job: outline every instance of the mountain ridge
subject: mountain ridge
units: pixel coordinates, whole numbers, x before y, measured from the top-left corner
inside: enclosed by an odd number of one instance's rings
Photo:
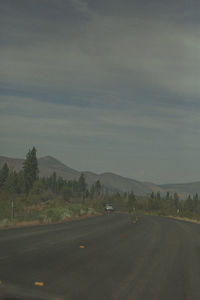
[[[143,182],[123,176],[116,174],[112,172],[104,172],[99,174],[89,171],[79,171],[67,166],[63,163],[52,156],[48,155],[43,157],[38,158],[38,165],[40,173],[39,172],[40,176],[50,176],[55,172],[57,175],[62,177],[67,180],[79,179],[81,173],[83,173],[86,179],[87,184],[90,186],[98,180],[100,180],[101,184],[109,191],[116,192],[127,192],[134,191],[135,195],[142,196],[149,194],[153,192],[155,193],[160,192],[162,195],[168,192],[172,193],[177,192],[182,198],[186,198],[188,194],[193,194],[197,193],[200,194],[200,181],[186,183],[170,184],[155,184],[151,182]],[[6,161],[7,165],[8,163],[9,168],[13,170],[20,171],[23,167],[23,163],[25,159],[6,157],[8,156],[0,156],[0,169]]]
[[[71,168],[67,166],[55,158],[51,156],[45,156],[38,159],[38,165],[40,173],[39,172],[40,176],[50,176],[55,172],[57,175],[62,177],[67,180],[78,179],[81,173],[83,173],[86,179],[87,184],[90,186],[98,180],[99,180],[106,190],[113,192],[128,192],[133,191],[137,195],[145,195],[151,193],[153,189],[149,189],[146,185],[139,181],[110,172],[106,172],[98,174],[88,171],[79,171]],[[24,159],[19,159],[2,156],[0,156],[0,169],[6,161],[8,165],[11,169],[18,171],[22,169],[23,165]]]

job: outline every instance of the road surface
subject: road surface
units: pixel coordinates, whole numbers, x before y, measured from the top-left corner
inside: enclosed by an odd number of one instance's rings
[[[161,217],[141,216],[137,224],[132,224],[129,215],[112,214],[74,221],[63,224],[36,226],[34,227],[0,230],[0,280],[3,284],[20,286],[26,288],[44,292],[48,295],[61,295],[63,299],[96,300],[118,299],[123,300],[166,300],[200,300],[200,225]],[[35,282],[43,283],[43,286],[34,286]]]

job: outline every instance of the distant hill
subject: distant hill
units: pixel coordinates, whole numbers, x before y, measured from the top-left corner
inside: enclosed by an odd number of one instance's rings
[[[112,189],[116,188],[115,189],[117,190],[126,192],[133,191],[138,195],[144,195],[150,193],[151,193],[151,191],[146,185],[141,182],[128,178],[124,177],[111,173],[104,173],[99,175],[99,179],[102,184],[111,188]]]
[[[200,182],[187,183],[179,184],[169,184],[157,185],[153,183],[149,182],[142,182],[115,174],[107,172],[108,173],[97,174],[92,172],[86,171],[82,172],[72,169],[53,157],[49,156],[45,156],[38,159],[39,171],[40,176],[50,176],[53,172],[67,180],[78,179],[81,173],[85,174],[86,181],[89,186],[99,180],[104,187],[106,189],[111,192],[128,192],[133,191],[137,195],[145,195],[149,194],[153,191],[154,193],[159,192],[162,194],[164,194],[169,191],[171,193],[177,192],[182,198],[186,198],[188,194],[193,194],[197,193],[200,194]],[[8,165],[11,169],[18,171],[22,169],[23,165],[24,159],[18,159],[0,156],[0,169],[6,161]]]
[[[81,173],[65,165],[56,159],[50,156],[46,156],[38,159],[38,163],[40,174],[40,176],[50,176],[54,172],[58,175],[56,176],[60,176],[67,180],[75,179],[79,178],[80,174]]]
[[[17,171],[17,172],[21,170],[23,165],[24,159],[18,159],[12,158],[1,156],[0,157],[0,168],[2,168],[2,166],[6,163],[7,163],[10,169]]]
[[[159,185],[159,187],[165,191],[167,191],[171,193],[173,193],[177,192],[181,198],[186,198],[189,194],[191,195],[195,195],[193,194],[198,193],[200,196],[200,182],[191,182],[191,183],[173,184],[167,184]]]
[[[90,172],[83,172],[86,178],[86,180],[89,184],[92,183],[96,182],[98,179],[101,183],[101,184],[109,190],[113,191],[124,192],[128,192],[133,191],[137,195],[144,195],[149,194],[153,191],[158,189],[158,187],[153,185],[153,183],[151,188],[147,187],[149,186],[142,182],[141,182],[128,178],[115,174],[109,172],[103,173],[98,175]]]
[[[62,163],[53,157],[49,156],[45,156],[38,159],[39,171],[39,176],[49,176],[55,172],[56,172],[57,176],[60,176],[67,180],[78,179],[81,173],[85,174],[86,181],[89,186],[96,182],[98,179],[107,191],[118,192],[125,192],[134,191],[135,194],[140,195],[145,195],[152,192],[153,188],[153,183],[150,189],[145,183],[144,183],[128,178],[123,177],[116,174],[110,173],[96,174],[92,172],[87,171],[83,172],[78,171],[71,168]],[[19,159],[11,158],[0,156],[0,169],[6,161],[8,165],[11,169],[18,171],[22,169],[23,165],[24,159]],[[155,190],[159,189],[155,185]]]
[[[39,172],[40,176],[49,176],[55,172],[56,172],[58,176],[61,176],[66,179],[69,180],[73,178],[75,179],[79,177],[81,173],[77,171],[66,166],[62,163],[56,159],[50,156],[46,156],[38,159]],[[2,156],[0,156],[0,169],[6,161],[10,169],[14,170],[19,171],[23,168],[24,159],[20,159],[10,158]]]

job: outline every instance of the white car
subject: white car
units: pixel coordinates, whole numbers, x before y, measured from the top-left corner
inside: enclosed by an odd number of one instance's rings
[[[114,209],[112,205],[113,204],[105,204],[104,206],[104,210],[108,212],[110,211],[114,211]]]

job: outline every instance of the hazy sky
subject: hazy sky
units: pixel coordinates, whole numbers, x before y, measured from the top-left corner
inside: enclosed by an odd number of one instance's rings
[[[74,169],[98,172],[110,171],[139,180],[159,183],[200,181],[200,0],[194,0],[38,0],[0,0],[0,155],[24,158],[29,148],[35,145],[38,150],[38,156],[52,155]]]

